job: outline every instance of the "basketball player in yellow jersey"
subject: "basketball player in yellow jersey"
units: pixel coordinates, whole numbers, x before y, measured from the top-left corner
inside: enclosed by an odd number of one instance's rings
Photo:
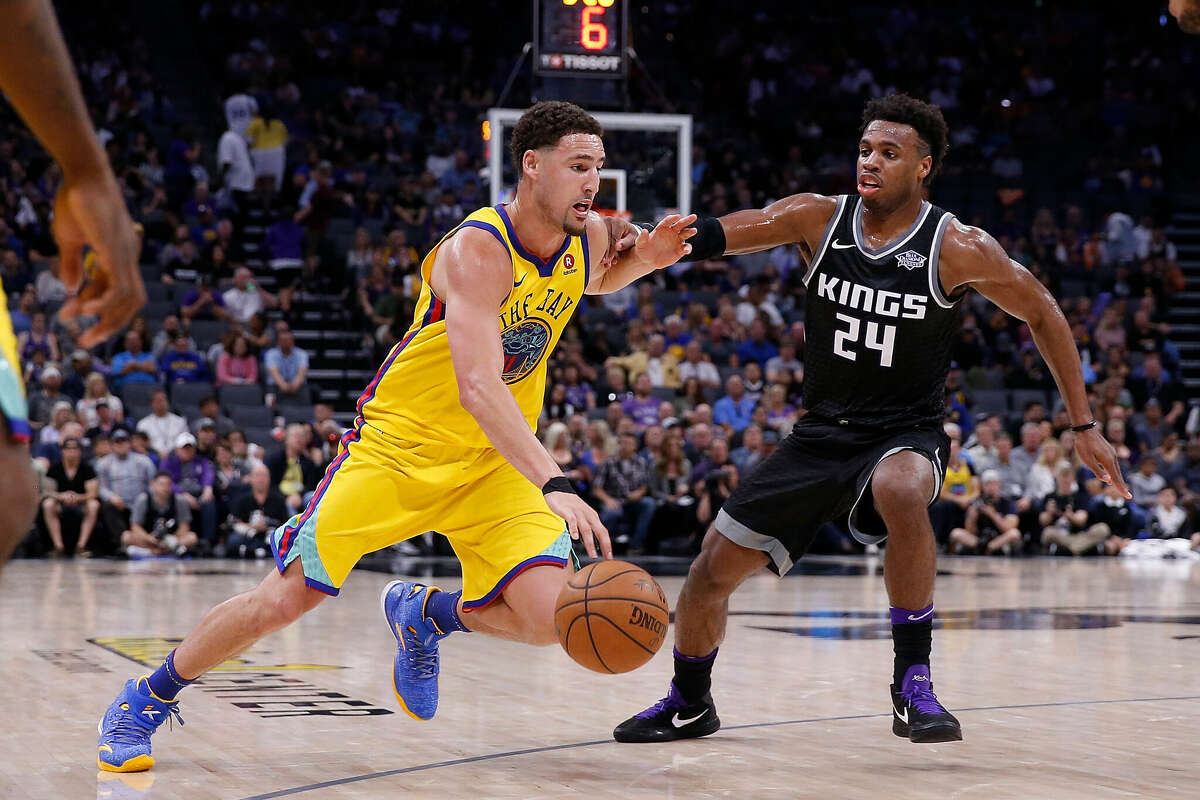
[[[63,281],[74,294],[59,314],[65,319],[84,314],[100,315],[100,321],[84,333],[78,344],[88,348],[111,336],[135,314],[145,301],[145,292],[137,266],[138,244],[121,193],[86,111],[80,89],[49,0],[10,0],[4,3],[0,28],[0,90],[63,170],[64,180],[55,198],[53,235],[59,247]],[[7,311],[0,305],[0,548],[0,566],[29,529],[36,511],[37,497],[28,448],[30,430],[16,345]],[[85,242],[94,249],[96,272],[84,288],[81,266]]]
[[[277,529],[271,540],[277,566],[258,587],[211,610],[154,674],[130,680],[100,722],[99,767],[116,772],[151,768],[150,734],[177,710],[176,692],[200,675],[335,595],[360,556],[433,529],[446,534],[462,563],[463,590],[455,593],[397,581],[385,587],[381,603],[398,646],[393,675],[398,700],[413,718],[429,720],[437,709],[438,641],[453,631],[475,631],[537,645],[554,643],[553,602],[572,569],[570,538],[581,539],[589,555],[612,556],[608,536],[595,511],[580,498],[533,433],[545,393],[546,360],[583,295],[612,292],[690,252],[691,217],[669,216],[611,265],[604,261],[610,241],[606,223],[591,210],[605,156],[599,123],[581,109],[565,102],[543,102],[526,111],[513,130],[512,152],[520,174],[514,202],[474,212],[435,247],[422,263],[423,286],[411,328],[390,353],[358,403],[358,416],[305,511]]]

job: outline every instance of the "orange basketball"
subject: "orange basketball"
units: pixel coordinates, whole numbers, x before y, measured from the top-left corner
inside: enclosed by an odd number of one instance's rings
[[[573,575],[559,593],[556,604],[555,623],[560,644],[575,661],[591,670],[608,673],[624,673],[635,669],[647,662],[662,647],[669,623],[669,608],[665,594],[656,581],[643,569],[624,561],[599,561],[585,567]]]

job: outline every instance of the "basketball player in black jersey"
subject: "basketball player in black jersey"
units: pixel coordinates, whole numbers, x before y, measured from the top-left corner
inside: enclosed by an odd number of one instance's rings
[[[676,607],[675,673],[667,698],[618,726],[613,736],[621,742],[653,742],[709,735],[721,726],[709,691],[712,665],[725,632],[728,598],[741,582],[765,566],[781,576],[802,556],[820,525],[847,513],[852,534],[864,544],[888,539],[884,576],[891,605],[895,658],[892,690],[893,732],[914,742],[960,741],[961,726],[932,693],[930,662],[936,548],[927,507],[938,496],[950,447],[943,430],[943,389],[949,366],[949,348],[958,324],[957,305],[968,290],[975,290],[1029,326],[1038,347],[1054,375],[1074,427],[1079,456],[1103,481],[1114,484],[1128,497],[1113,450],[1092,419],[1073,337],[1057,302],[1029,272],[1011,260],[992,237],[922,200],[922,187],[936,172],[946,151],[947,129],[939,108],[904,95],[893,95],[867,103],[859,145],[857,196],[794,195],[766,207],[698,221],[692,258],[747,253],[795,243],[805,257],[806,313],[804,407],[808,410],[776,452],[745,478],[716,517],[689,572]]]

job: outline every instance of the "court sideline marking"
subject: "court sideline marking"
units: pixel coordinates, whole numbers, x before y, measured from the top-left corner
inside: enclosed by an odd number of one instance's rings
[[[361,781],[478,762],[608,744],[617,744],[612,738],[523,749],[424,764],[326,781],[247,797],[241,800],[270,800]],[[1188,696],[1072,701],[951,709],[959,713],[970,712],[1131,703],[1200,700],[1200,695]],[[885,717],[891,717],[891,713],[883,714],[865,714],[754,723],[723,727],[723,731],[738,730],[826,722],[843,721]]]

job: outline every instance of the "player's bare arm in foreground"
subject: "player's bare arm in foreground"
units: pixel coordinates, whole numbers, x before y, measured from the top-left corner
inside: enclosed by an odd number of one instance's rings
[[[100,271],[83,295],[70,299],[59,314],[66,320],[82,314],[100,316],[100,322],[85,332],[78,343],[85,348],[100,343],[123,327],[143,305],[147,296],[137,266],[139,243],[116,181],[88,115],[80,89],[50,3],[45,0],[0,0],[0,87],[27,124],[63,170],[64,179],[55,199],[53,233],[59,247],[63,280],[69,290],[78,291],[83,283],[82,262],[84,244],[96,250]]]

